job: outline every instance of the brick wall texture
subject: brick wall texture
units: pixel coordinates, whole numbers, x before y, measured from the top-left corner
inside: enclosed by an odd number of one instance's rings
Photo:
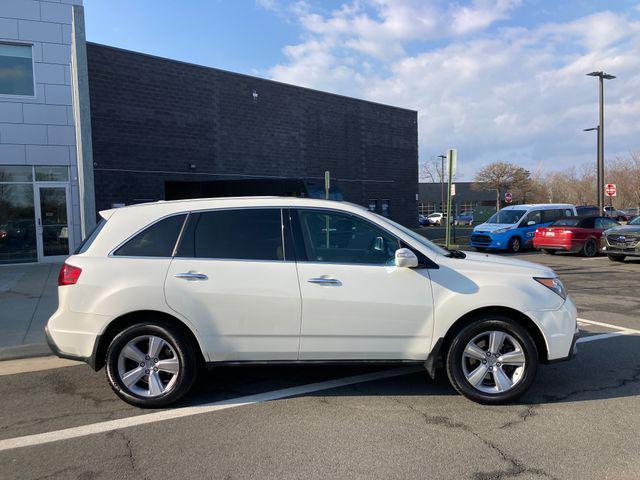
[[[141,54],[90,43],[87,47],[91,106],[95,185],[97,210],[110,208],[113,203],[132,203],[163,199],[165,181],[191,181],[262,177],[323,178],[325,170],[330,170],[346,200],[366,206],[371,199],[390,200],[390,217],[407,225],[415,225],[418,185],[417,116],[416,112],[219,70]]]

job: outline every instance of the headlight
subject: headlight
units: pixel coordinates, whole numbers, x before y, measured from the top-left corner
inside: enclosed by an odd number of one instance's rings
[[[563,284],[557,277],[549,278],[533,277],[536,281],[548,288],[560,296],[561,298],[566,299],[567,295],[566,290]]]
[[[504,233],[509,230],[511,229],[509,228],[500,228],[502,229],[498,229],[494,231],[493,232],[493,233],[500,234]]]

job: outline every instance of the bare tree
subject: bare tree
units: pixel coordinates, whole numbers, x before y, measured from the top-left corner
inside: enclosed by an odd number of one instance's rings
[[[499,210],[500,206],[501,193],[513,190],[516,194],[516,198],[523,200],[532,190],[532,186],[531,173],[523,168],[506,162],[494,162],[482,168],[475,176],[472,188],[480,190],[492,190],[496,192],[496,209]]]
[[[443,170],[442,162],[438,159],[432,159],[427,160],[422,164],[419,172],[419,176],[420,182],[439,183],[446,181],[446,179],[444,178],[446,170],[446,165]]]

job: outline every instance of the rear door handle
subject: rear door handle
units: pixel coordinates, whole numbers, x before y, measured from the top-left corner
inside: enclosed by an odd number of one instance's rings
[[[342,282],[338,280],[333,278],[322,277],[319,277],[315,278],[311,278],[307,280],[309,283],[320,284],[318,285],[337,286],[341,286]]]
[[[182,273],[178,273],[173,276],[176,278],[188,280],[207,280],[208,278],[209,277],[205,274],[192,272],[186,272]]]

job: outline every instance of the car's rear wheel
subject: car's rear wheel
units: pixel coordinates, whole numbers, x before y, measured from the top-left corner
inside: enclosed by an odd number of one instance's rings
[[[508,251],[512,253],[519,253],[522,249],[522,243],[520,238],[516,236],[514,236],[509,240],[508,245]]]
[[[525,329],[507,317],[495,316],[479,319],[463,328],[452,341],[447,353],[446,366],[448,376],[455,389],[464,396],[474,401],[485,404],[501,404],[511,402],[523,394],[529,388],[535,377],[538,363],[538,354],[535,343],[526,329]]]
[[[598,250],[598,246],[595,240],[593,239],[588,239],[583,246],[583,247],[580,252],[581,255],[585,257],[593,257],[597,254]]]
[[[610,261],[617,262],[624,262],[624,261],[626,257],[625,255],[617,255],[609,254],[608,257]]]
[[[557,250],[551,249],[542,249],[542,251],[546,254],[551,255],[555,255],[557,252]]]
[[[106,370],[108,380],[115,393],[126,402],[138,407],[157,408],[166,406],[175,402],[185,395],[194,383],[198,369],[197,357],[191,342],[178,330],[162,323],[145,322],[128,327],[113,339],[107,351]]]

